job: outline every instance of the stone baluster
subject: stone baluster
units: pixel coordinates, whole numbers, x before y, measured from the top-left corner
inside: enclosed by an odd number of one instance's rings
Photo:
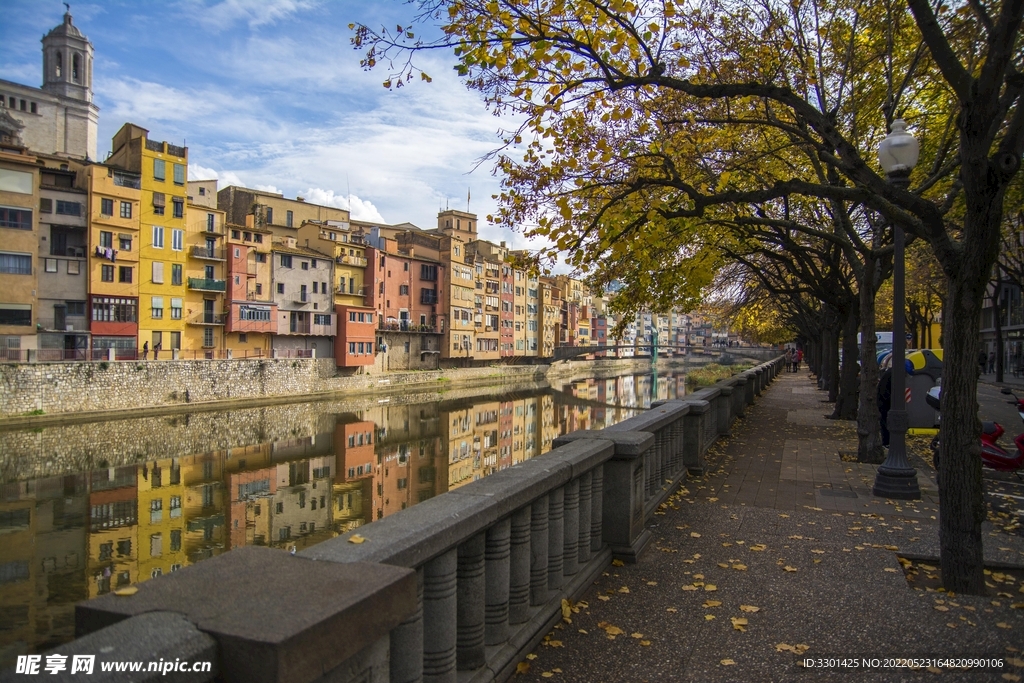
[[[563,487],[564,494],[563,517],[563,576],[573,576],[578,572],[579,562],[579,494],[580,481],[576,477]]]
[[[423,636],[423,613],[424,569],[417,569],[417,601],[418,607],[413,614],[390,633],[390,659],[389,666],[391,683],[418,683],[423,680],[424,643]]]
[[[549,497],[545,495],[538,498],[531,506],[530,573],[530,604],[534,606],[542,605],[547,601],[548,589],[548,568],[549,560],[548,556],[549,540]]]
[[[511,519],[507,517],[492,525],[486,532],[485,569],[486,594],[485,599],[485,645],[496,645],[504,643],[508,639],[510,580],[510,551]]]
[[[548,530],[548,589],[553,590],[560,588],[564,581],[563,571],[564,535],[564,488],[559,487],[549,493]]]
[[[591,531],[592,509],[592,472],[587,472],[580,476],[578,481],[579,491],[578,538],[578,563],[583,566],[591,558]]]
[[[457,603],[457,668],[461,670],[474,670],[485,664],[484,643],[485,617],[485,533],[479,533],[459,545],[457,553],[457,576],[458,580]]]
[[[510,547],[509,608],[509,623],[514,625],[526,622],[529,616],[530,594],[530,570],[531,522],[532,512],[531,507],[527,506],[515,512],[511,520]]]
[[[423,679],[425,683],[454,683],[456,679],[456,650],[457,634],[456,629],[457,607],[457,551],[453,549],[427,562],[423,569]]]
[[[603,502],[604,480],[604,468],[602,464],[591,471],[592,479],[592,487],[590,541],[590,548],[592,553],[600,552],[603,542]]]
[[[702,476],[706,467],[703,455],[703,438],[702,421],[711,408],[709,402],[700,400],[690,400],[689,405],[689,412],[683,417],[684,425],[683,462],[689,474],[693,476]]]

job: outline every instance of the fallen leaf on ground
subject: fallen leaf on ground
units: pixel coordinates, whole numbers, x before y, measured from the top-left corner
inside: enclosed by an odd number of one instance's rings
[[[554,648],[563,647],[562,641],[558,640],[551,640],[542,642],[543,645]]]
[[[367,539],[358,534],[356,534],[348,538],[348,542],[355,544],[360,544],[366,541]]]
[[[605,595],[597,595],[598,599],[602,601],[609,601],[610,599],[611,598]]]
[[[666,611],[671,613],[675,613],[678,611],[677,608],[671,607],[667,608],[666,607]]]
[[[731,617],[731,621],[734,629],[743,632],[747,631],[745,627],[748,625],[748,619],[744,618]]]
[[[696,591],[698,587],[691,585],[684,585],[683,587],[682,585],[682,590],[687,591]]]
[[[884,568],[885,573],[886,572],[895,573],[898,571],[896,568],[889,567]]]
[[[701,534],[697,532],[691,532],[690,535],[693,538],[700,538],[701,536]]]
[[[730,566],[726,563],[720,563],[717,563],[719,567],[723,568],[727,568]]]
[[[740,571],[745,571],[747,570],[747,566],[743,564],[738,563],[733,565],[732,564],[732,569]]]
[[[768,547],[764,544],[756,544],[749,547],[750,551],[762,551],[766,549]]]
[[[641,639],[643,638],[643,634],[638,632],[631,633],[631,637],[635,639]]]
[[[118,589],[114,591],[114,594],[118,596],[130,596],[136,594],[139,590],[137,586],[129,586],[127,587]]]
[[[715,618],[715,616],[711,614],[706,614],[704,617],[706,621],[714,620]]]
[[[720,662],[721,665],[728,666],[734,665],[737,663],[733,660],[728,658],[724,659],[723,658]]]
[[[616,559],[612,561],[612,565],[618,567],[623,567],[625,563],[622,560]]]
[[[572,606],[569,600],[563,598],[561,601],[561,607],[562,615],[563,619],[567,620],[571,619],[572,610]]]
[[[611,625],[606,625],[608,626],[603,627],[605,631],[608,635],[620,635],[624,633],[621,629],[615,626]]]
[[[641,646],[645,646],[646,647],[651,645],[651,641],[647,640],[641,640],[640,643]]]
[[[753,613],[757,612],[761,609],[759,607],[750,605],[740,605],[740,610],[744,612]]]
[[[532,653],[530,654],[529,654],[525,657],[529,660],[533,660],[537,658],[539,656],[538,655]]]
[[[935,604],[934,609],[938,611],[945,612],[949,610],[949,608],[943,605],[936,605]]]
[[[620,593],[628,594],[630,591],[627,586],[623,586],[617,591]]]
[[[530,664],[527,662],[519,662],[516,669],[516,674],[525,674],[529,672],[530,668]]]
[[[544,671],[546,672],[542,672],[541,676],[545,678],[550,678],[554,676],[554,673],[553,673],[549,671]]]
[[[1011,625],[1005,622],[997,622],[996,626],[1003,629],[1011,629],[1012,627]]]
[[[798,571],[797,568],[788,565],[784,567],[784,570],[788,572],[794,572]]]
[[[713,584],[708,584],[703,587],[706,592],[710,592],[717,591],[717,586]]]
[[[721,606],[722,602],[718,600],[711,600],[709,599],[704,602],[702,606],[706,608]]]

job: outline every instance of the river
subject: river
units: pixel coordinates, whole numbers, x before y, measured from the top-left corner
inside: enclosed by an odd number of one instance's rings
[[[174,571],[239,546],[252,545],[302,549],[549,451],[555,437],[578,429],[600,429],[629,417],[656,401],[685,395],[684,374],[676,372],[567,380],[556,387],[545,385],[466,389],[442,387],[436,391],[347,401],[323,401],[95,422],[0,432],[0,645],[0,669],[12,665],[17,655],[46,650],[74,638],[74,603]]]

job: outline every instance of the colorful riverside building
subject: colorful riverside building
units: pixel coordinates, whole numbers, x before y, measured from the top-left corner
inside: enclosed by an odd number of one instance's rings
[[[38,207],[39,195],[39,171],[36,158],[21,144],[17,134],[18,128],[7,120],[0,120],[0,358],[16,360],[27,358],[25,351],[36,348],[35,330],[38,320],[37,289],[38,279],[36,261],[39,239]]]
[[[228,315],[228,261],[229,251],[225,243],[225,215],[216,206],[216,180],[187,183],[188,205],[186,212],[186,248],[187,256],[185,277],[188,284],[184,307],[187,312],[185,340],[181,351],[188,358],[190,352],[202,351],[202,357],[221,357],[227,346],[226,324]],[[230,273],[232,293],[244,286],[247,275]],[[213,193],[206,192],[212,186]]]
[[[138,338],[140,250],[141,180],[139,174],[107,165],[94,164],[83,167],[88,194],[88,289],[89,327],[92,339],[93,358],[106,358],[112,349],[116,358],[133,358],[141,343]]]
[[[141,183],[141,202],[140,221],[141,241],[139,266],[134,273],[126,267],[118,267],[117,279],[120,284],[138,283],[139,309],[138,314],[139,344],[148,345],[151,352],[162,351],[168,359],[174,350],[181,350],[186,320],[201,312],[185,308],[186,291],[220,294],[226,290],[224,280],[213,278],[189,278],[187,291],[184,273],[187,263],[185,247],[187,148],[149,139],[147,130],[127,122],[115,135],[112,142],[112,152],[106,163],[115,168],[139,174]]]

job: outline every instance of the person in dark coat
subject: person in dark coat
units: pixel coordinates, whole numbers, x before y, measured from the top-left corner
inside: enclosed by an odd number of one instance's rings
[[[880,415],[880,422],[883,444],[887,449],[890,444],[890,434],[887,421],[888,415],[892,405],[892,374],[891,359],[886,359],[883,371],[880,375],[877,391],[877,404]],[[905,365],[907,377],[914,374],[913,362],[907,359]]]

